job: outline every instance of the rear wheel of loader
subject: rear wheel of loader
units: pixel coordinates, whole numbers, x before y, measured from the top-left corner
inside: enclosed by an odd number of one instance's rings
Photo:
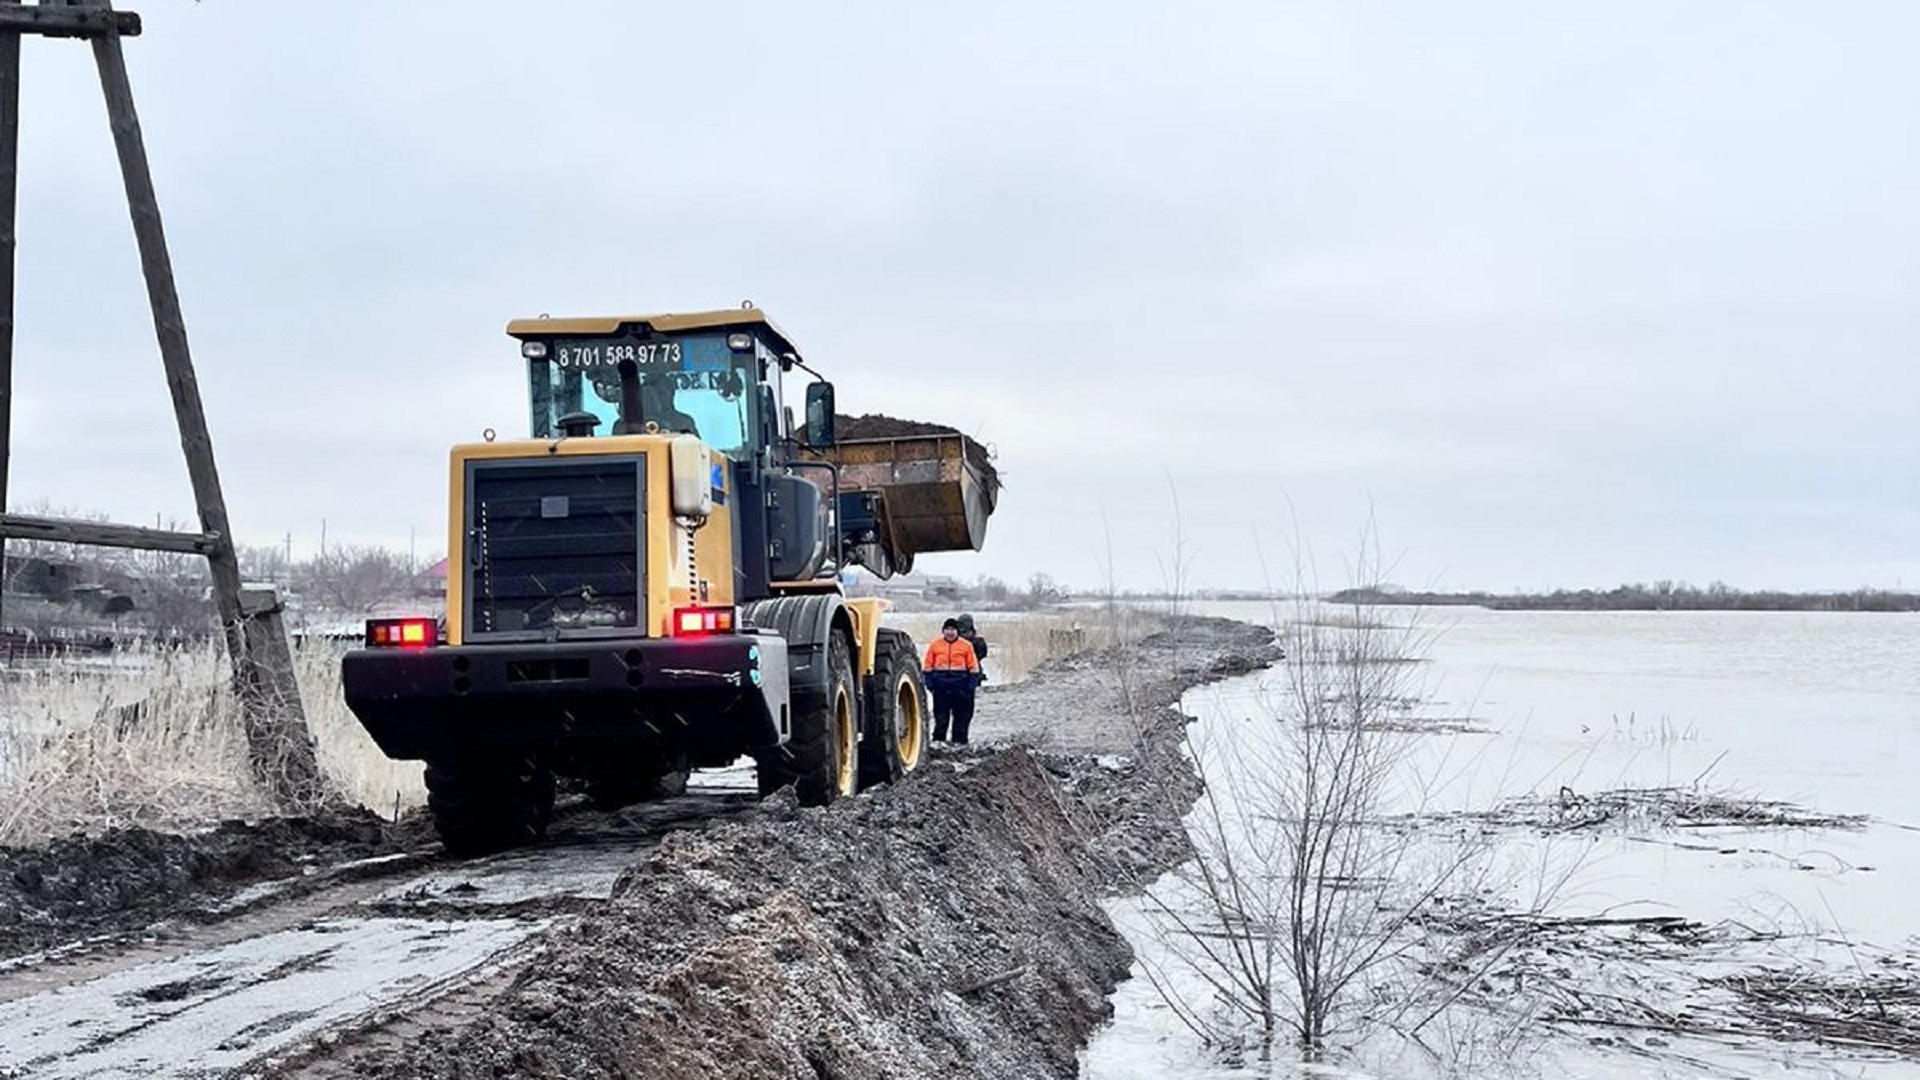
[[[786,748],[772,752],[758,762],[758,786],[763,797],[791,783],[801,805],[819,806],[855,792],[857,780],[857,717],[850,649],[843,634],[831,633],[828,648],[828,683],[824,698],[813,707],[794,716],[792,733]]]
[[[860,749],[860,787],[896,782],[922,764],[928,739],[926,697],[922,671],[910,639],[903,636],[883,635],[872,681],[873,718]]]
[[[424,775],[430,812],[443,845],[449,853],[463,856],[484,855],[535,842],[544,835],[552,813],[555,791],[553,773],[534,756],[521,754],[466,758],[428,762]]]

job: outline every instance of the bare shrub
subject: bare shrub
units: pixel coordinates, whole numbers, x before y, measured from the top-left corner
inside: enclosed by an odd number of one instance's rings
[[[1178,1015],[1211,1046],[1239,1048],[1248,1037],[1261,1062],[1272,1062],[1276,1043],[1291,1042],[1313,1057],[1326,1045],[1344,1005],[1365,990],[1376,970],[1404,955],[1412,917],[1424,903],[1454,883],[1476,850],[1473,844],[1432,854],[1409,840],[1412,834],[1378,829],[1408,739],[1384,730],[1381,722],[1408,697],[1409,669],[1385,660],[1407,653],[1405,643],[1385,641],[1389,631],[1296,623],[1290,627],[1277,690],[1243,724],[1189,733],[1189,749],[1205,785],[1193,824],[1196,853],[1171,892],[1150,894],[1174,954],[1211,989],[1210,1013],[1178,994],[1167,995]]]
[[[1459,1048],[1498,1044],[1511,1030],[1473,1036],[1470,1021],[1452,1008],[1466,988],[1504,954],[1503,942],[1438,924],[1429,914],[1461,897],[1510,894],[1519,883],[1494,859],[1491,830],[1431,809],[1438,778],[1421,776],[1410,755],[1419,737],[1401,717],[1428,697],[1420,664],[1431,638],[1417,623],[1397,624],[1363,607],[1328,618],[1302,587],[1290,612],[1275,611],[1287,656],[1269,675],[1252,716],[1188,731],[1188,750],[1204,786],[1188,824],[1196,857],[1146,897],[1157,940],[1169,962],[1146,963],[1146,974],[1174,1014],[1205,1044],[1228,1058],[1272,1064],[1290,1045],[1309,1061],[1385,1034],[1425,1049],[1424,1037]],[[1535,870],[1533,887],[1515,901],[1534,911],[1548,903],[1572,870]]]

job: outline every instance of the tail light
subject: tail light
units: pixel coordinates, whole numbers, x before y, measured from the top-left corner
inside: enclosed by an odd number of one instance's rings
[[[374,647],[423,648],[438,644],[439,635],[437,622],[434,618],[416,617],[370,620],[366,623],[366,646]]]
[[[691,606],[678,608],[673,611],[670,623],[671,636],[682,637],[700,636],[734,632],[737,611],[732,607],[712,607]]]

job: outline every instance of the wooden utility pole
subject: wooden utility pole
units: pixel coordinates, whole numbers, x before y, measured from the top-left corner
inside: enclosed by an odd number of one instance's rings
[[[96,545],[199,553],[208,559],[219,617],[225,630],[237,697],[243,710],[252,768],[265,791],[284,806],[311,803],[325,794],[311,736],[307,727],[279,606],[272,594],[245,593],[184,325],[159,210],[125,64],[121,38],[140,34],[139,15],[112,9],[110,0],[47,0],[31,6],[0,0],[0,537],[28,537]],[[20,38],[23,34],[89,39],[97,65],[127,197],[161,355],[197,507],[201,532],[190,533],[5,514],[11,384]]]
[[[0,33],[0,209],[0,288],[0,513],[7,506],[12,395],[12,372],[15,251],[15,211],[17,186],[20,44],[19,33]],[[4,597],[5,567],[4,534],[0,534],[0,598]],[[0,0],[0,6],[14,6],[16,0]]]

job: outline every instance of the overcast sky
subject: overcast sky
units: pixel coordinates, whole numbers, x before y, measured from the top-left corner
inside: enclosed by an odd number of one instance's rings
[[[934,572],[1159,586],[1169,583],[1177,508],[1187,585],[1238,586],[1281,577],[1296,537],[1315,553],[1322,585],[1338,585],[1369,514],[1402,584],[1499,590],[1668,578],[1802,588],[1920,585],[1920,305],[1920,142],[1914,136],[1920,4],[1888,3],[1168,3],[841,5],[145,0],[146,34],[126,45],[231,515],[242,542],[359,542],[444,550],[446,445],[526,426],[522,361],[501,328],[510,317],[763,306],[837,384],[841,409],[954,423],[994,446],[1008,485],[982,553],[923,559]],[[192,511],[90,53],[81,43],[31,39],[24,52],[12,509],[43,500],[139,523]]]

